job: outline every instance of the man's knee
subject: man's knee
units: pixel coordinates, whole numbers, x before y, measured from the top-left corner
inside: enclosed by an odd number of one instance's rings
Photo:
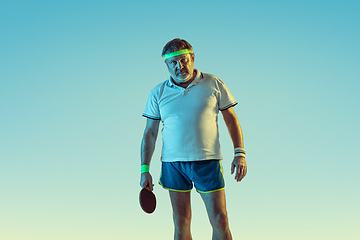
[[[174,224],[179,227],[189,226],[191,223],[191,214],[174,214],[176,213],[173,214]]]
[[[226,212],[220,212],[215,215],[212,220],[211,223],[213,226],[213,227],[225,229],[226,228],[228,228],[229,224],[228,217]]]

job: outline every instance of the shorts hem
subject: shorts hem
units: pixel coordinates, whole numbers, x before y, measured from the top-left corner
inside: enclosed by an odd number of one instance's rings
[[[193,189],[187,190],[181,190],[171,189],[164,186],[163,185],[161,182],[161,181],[158,182],[164,189],[177,192],[189,192]]]
[[[219,189],[208,191],[201,191],[196,189],[197,192],[202,193],[210,193],[220,191],[225,189],[225,187]]]

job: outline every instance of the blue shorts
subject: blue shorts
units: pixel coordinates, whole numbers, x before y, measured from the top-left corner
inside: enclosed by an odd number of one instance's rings
[[[187,192],[192,190],[194,184],[197,191],[201,193],[205,193],[219,191],[224,189],[225,185],[223,174],[223,169],[220,160],[204,160],[202,161],[180,162],[162,162],[161,176],[160,177],[159,184],[164,188],[172,191],[183,192]]]

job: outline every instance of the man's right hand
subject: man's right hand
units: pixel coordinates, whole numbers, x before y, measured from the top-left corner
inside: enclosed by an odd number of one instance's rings
[[[152,177],[150,173],[149,172],[145,172],[141,174],[140,186],[143,188],[147,188],[148,190],[153,191],[153,187],[154,185],[152,181]]]

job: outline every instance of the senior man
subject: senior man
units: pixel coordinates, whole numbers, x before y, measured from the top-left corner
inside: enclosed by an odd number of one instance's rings
[[[235,173],[235,180],[239,182],[245,177],[247,170],[242,132],[239,122],[233,108],[237,103],[222,80],[213,75],[201,72],[194,68],[195,57],[192,46],[185,40],[177,38],[167,43],[163,48],[162,55],[170,75],[169,79],[159,84],[150,92],[143,115],[147,120],[141,146],[141,164],[142,170],[140,183],[141,187],[153,190],[153,184],[152,177],[148,170],[155,147],[160,120],[163,124],[162,135],[163,142],[161,160],[162,164],[159,184],[169,191],[173,212],[173,220],[175,228],[174,239],[178,240],[182,239],[187,240],[192,239],[190,230],[191,218],[190,192],[194,185],[204,202],[213,231],[213,239],[225,240],[232,239],[229,227],[225,196],[223,171],[221,163],[222,157],[220,149],[218,126],[218,113],[221,112],[227,127],[234,146],[234,158],[231,164],[231,174]]]

